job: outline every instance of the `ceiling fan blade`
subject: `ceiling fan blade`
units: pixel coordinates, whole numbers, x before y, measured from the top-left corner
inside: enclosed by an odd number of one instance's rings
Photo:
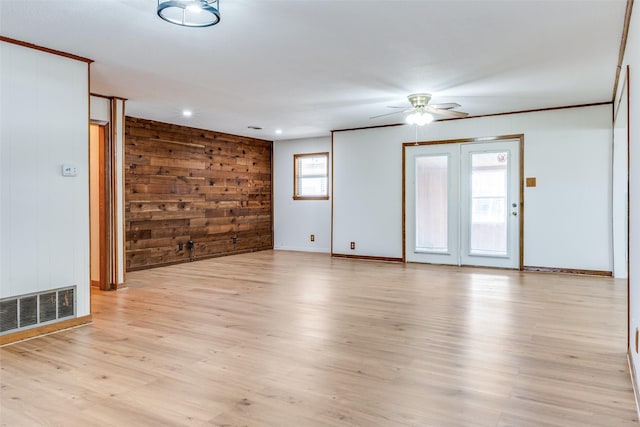
[[[369,118],[369,119],[373,119],[391,115],[405,113],[413,110],[411,107],[410,109],[406,109],[402,111],[396,111],[389,113],[387,113],[370,117]]]
[[[443,116],[454,118],[462,118],[468,116],[468,113],[446,109],[441,109],[435,108],[431,106],[426,106],[424,109],[430,113],[438,115]]]
[[[443,109],[448,110],[453,108],[457,108],[461,106],[460,104],[452,102],[453,103],[428,104],[430,105],[428,106],[434,108],[439,109]]]

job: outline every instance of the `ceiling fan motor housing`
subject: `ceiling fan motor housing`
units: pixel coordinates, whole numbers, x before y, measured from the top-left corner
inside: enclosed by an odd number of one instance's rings
[[[431,94],[425,93],[415,93],[417,94],[412,94],[408,96],[408,99],[412,106],[417,109],[418,108],[424,108],[429,102],[431,98]]]

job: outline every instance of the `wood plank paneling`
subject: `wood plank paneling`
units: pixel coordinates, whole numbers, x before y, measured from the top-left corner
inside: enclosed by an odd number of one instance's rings
[[[125,163],[126,260],[129,271],[210,257],[272,248],[272,189],[271,170],[272,142],[136,118],[126,117]],[[194,241],[194,250],[190,252],[186,242],[190,239]]]

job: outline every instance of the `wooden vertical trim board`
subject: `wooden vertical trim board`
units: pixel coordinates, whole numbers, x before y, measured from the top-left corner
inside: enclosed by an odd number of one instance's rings
[[[402,146],[402,193],[401,197],[402,209],[402,219],[401,223],[402,241],[402,262],[407,263],[406,246],[406,158],[406,146],[404,143]]]
[[[271,202],[272,200],[271,207],[271,246],[274,247],[275,245],[275,225],[274,216],[275,212],[274,193],[274,187],[273,182],[274,172],[273,174],[274,166],[274,143],[272,140],[271,145],[271,166],[270,171],[271,191],[270,189],[271,195]]]
[[[126,137],[125,127],[126,123],[126,99],[122,98],[115,98],[122,102],[121,122],[122,142],[122,157],[119,161],[121,166],[122,172],[120,176],[121,180],[121,185],[117,192],[122,202],[122,208],[119,212],[117,209],[117,204],[115,205],[114,212],[116,212],[117,219],[121,219],[121,236],[123,237],[122,241],[118,247],[116,254],[119,257],[120,250],[122,253],[122,265],[117,266],[120,268],[116,271],[116,281],[117,287],[125,287],[126,279],[126,252],[124,247],[126,239],[125,216],[125,211],[124,213],[126,199],[124,199],[125,189],[124,190],[125,182],[124,170]],[[123,283],[119,283],[119,273],[122,272]]]
[[[117,155],[118,141],[118,134],[117,130],[118,126],[117,113],[117,100],[112,98],[110,104],[110,117],[111,125],[110,129],[111,133],[110,138],[111,142],[110,151],[110,160],[111,164],[110,177],[110,210],[111,214],[109,219],[110,221],[111,239],[110,254],[111,262],[110,281],[107,290],[116,290],[118,283],[118,274],[119,270],[118,255],[118,250],[120,243],[118,237],[118,216],[122,213],[117,210],[118,202],[118,178],[117,174],[118,168],[118,159]]]
[[[518,211],[519,219],[519,270],[522,271],[524,267],[524,226],[525,228],[524,219],[525,208],[524,201],[525,184],[524,169],[524,134],[520,134],[520,139],[519,158],[520,166],[519,174],[520,188],[519,213]]]
[[[124,170],[125,122],[126,118],[125,113],[125,100],[116,98],[114,101],[116,106],[116,116],[118,109],[118,102],[122,100],[122,110],[120,113],[120,119],[115,128],[116,135],[120,135],[120,145],[122,149],[122,157],[118,157],[118,145],[116,142],[116,165],[120,165],[121,173],[118,174],[116,169],[116,182],[121,184],[116,186],[116,193],[117,201],[113,209],[114,213],[116,227],[120,224],[118,236],[122,236],[122,239],[117,239],[118,244],[115,251],[116,261],[115,281],[116,289],[125,285],[120,282],[120,273],[122,270],[122,278],[124,283],[126,268],[124,267],[125,259],[124,243],[125,229],[124,208],[125,204],[124,193]],[[122,266],[119,261],[120,253],[122,253]],[[118,201],[123,208],[118,211]],[[118,133],[118,123],[122,130]]]
[[[91,70],[90,66],[91,62],[87,63],[87,120],[86,124],[87,128],[87,139],[86,143],[87,149],[87,163],[88,167],[87,172],[91,167],[91,96],[90,92],[91,76]],[[91,186],[91,174],[87,173],[87,182],[89,210],[88,208],[89,216],[89,291],[94,284],[92,279],[91,266],[92,255],[91,232],[91,196],[90,192]],[[89,312],[91,314],[92,310],[91,297],[91,292],[89,292]]]
[[[631,227],[630,204],[631,201],[630,196],[630,176],[631,154],[631,129],[630,122],[631,118],[630,113],[630,68],[627,64],[626,71],[626,78],[627,104],[627,185],[627,247],[627,307],[628,329],[628,337],[627,341],[629,341],[631,330],[630,301],[630,286],[631,282],[630,263],[630,239],[629,239]],[[633,4],[633,0],[629,1]]]
[[[8,334],[0,336],[0,346],[6,345],[20,341],[45,335],[61,331],[67,329],[87,324],[92,322],[92,316],[90,313],[89,315],[61,321],[54,323]]]
[[[118,218],[125,213],[118,210],[118,162],[119,160],[117,155],[118,141],[117,137],[118,133],[117,107],[118,97],[109,96],[109,119],[110,125],[108,134],[109,136],[109,148],[108,155],[110,167],[108,178],[108,189],[109,211],[108,224],[110,239],[108,248],[109,254],[109,276],[108,285],[104,290],[117,290],[119,286],[119,274],[118,255],[119,247],[122,243],[118,237]]]
[[[334,131],[331,131],[331,207],[330,230],[330,253],[332,257],[334,253],[334,186],[335,188],[334,178],[335,174],[334,173],[335,168],[334,161]]]

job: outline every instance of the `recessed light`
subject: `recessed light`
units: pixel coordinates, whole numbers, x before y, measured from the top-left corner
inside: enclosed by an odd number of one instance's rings
[[[283,133],[282,129],[277,129],[276,128],[275,133],[279,135]]]
[[[185,117],[191,117],[193,113],[191,112],[193,111],[187,110],[183,110],[182,115]]]

